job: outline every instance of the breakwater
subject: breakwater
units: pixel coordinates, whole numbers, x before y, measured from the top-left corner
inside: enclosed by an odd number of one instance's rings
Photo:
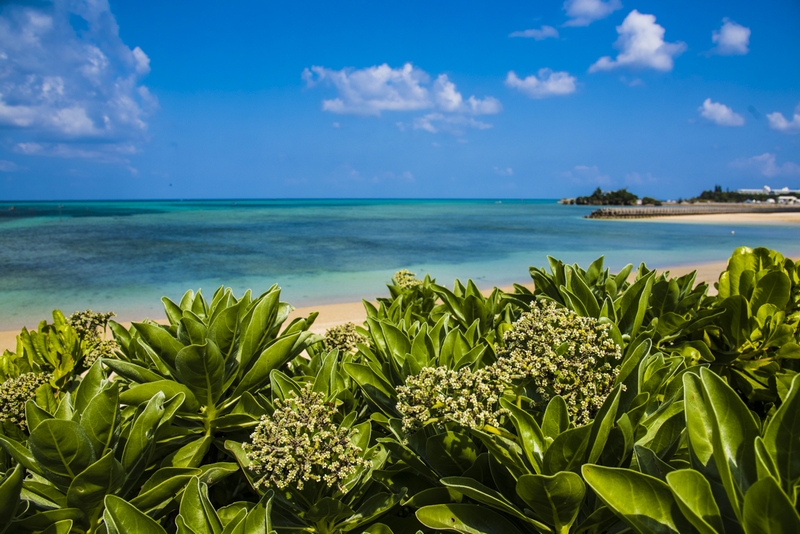
[[[704,205],[629,207],[608,207],[597,209],[585,218],[598,219],[629,219],[674,216],[717,214],[738,213],[777,213],[800,212],[800,205],[781,206],[777,205],[717,204],[708,204]]]

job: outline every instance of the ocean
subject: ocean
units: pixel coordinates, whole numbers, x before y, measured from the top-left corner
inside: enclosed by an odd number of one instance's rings
[[[248,288],[258,295],[276,282],[282,289],[282,299],[296,306],[356,301],[385,295],[393,273],[404,268],[423,276],[427,272],[441,284],[452,285],[454,279],[473,279],[481,287],[530,281],[528,266],[545,266],[548,255],[585,266],[602,254],[613,270],[633,262],[655,267],[725,260],[737,246],[767,246],[793,256],[800,255],[797,227],[731,224],[680,224],[645,221],[612,221],[584,219],[592,207],[559,205],[554,200],[224,200],[77,202],[0,202],[0,331],[35,325],[57,308],[67,313],[85,309],[116,312],[118,321],[164,317],[160,299],[163,294],[177,301],[187,289],[201,289],[208,297],[223,284],[239,295]]]

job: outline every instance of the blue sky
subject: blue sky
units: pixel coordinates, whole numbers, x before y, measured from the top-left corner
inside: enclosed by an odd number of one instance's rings
[[[610,0],[575,0],[548,2],[177,2],[62,1],[3,2],[0,11],[0,199],[230,198],[325,197],[429,197],[553,198],[621,187],[659,198],[689,197],[718,183],[726,187],[800,187],[800,4],[793,0],[762,3]]]

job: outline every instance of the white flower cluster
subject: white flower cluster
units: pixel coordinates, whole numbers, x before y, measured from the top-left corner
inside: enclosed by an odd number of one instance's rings
[[[467,366],[456,371],[445,367],[424,367],[418,375],[408,377],[404,385],[397,388],[398,398],[397,408],[403,416],[403,427],[405,431],[414,431],[427,424],[439,422],[453,421],[466,427],[480,429],[487,425],[498,427],[505,410],[499,407],[499,400],[503,392],[503,385],[496,382],[486,368],[473,371]]]
[[[557,307],[552,303],[537,306],[534,302],[530,312],[525,313],[504,336],[505,345],[497,349],[497,362],[475,371],[465,367],[457,371],[445,367],[423,368],[419,375],[407,377],[404,385],[398,387],[398,409],[403,417],[403,426],[406,431],[416,430],[427,424],[448,421],[453,421],[467,427],[480,429],[487,425],[499,427],[505,411],[498,404],[505,390],[533,384],[542,406],[556,395],[563,396],[573,421],[578,425],[587,424],[601,407],[612,388],[619,371],[616,365],[622,357],[621,350],[608,333],[609,325],[601,324],[594,318],[581,317],[570,310]]]
[[[337,413],[335,406],[326,401],[322,393],[312,391],[312,384],[307,384],[298,396],[294,394],[284,401],[277,401],[273,415],[264,415],[251,437],[252,443],[242,444],[252,465],[251,470],[261,476],[255,486],[284,488],[294,483],[298,490],[302,490],[306,481],[323,482],[329,487],[336,486],[340,491],[345,492],[342,482],[362,467],[370,466],[370,462],[363,457],[361,448],[351,442],[352,429],[339,427],[333,420]]]
[[[116,356],[114,351],[120,347],[116,341],[103,339],[104,334],[110,318],[116,315],[114,312],[98,313],[91,310],[87,310],[82,312],[76,312],[71,315],[68,320],[69,324],[75,329],[84,344],[84,349],[85,353],[82,361],[82,365],[87,368],[91,367],[98,358],[108,358]]]
[[[405,269],[402,269],[394,274],[393,279],[396,285],[404,289],[411,289],[420,285],[424,282],[416,278],[416,274],[409,271]]]
[[[526,312],[504,336],[505,346],[497,350],[498,361],[492,366],[496,380],[505,383],[533,383],[541,399],[541,404],[545,404],[555,395],[563,396],[574,422],[579,425],[588,423],[603,404],[619,373],[617,365],[622,356],[621,350],[608,333],[610,325],[598,323],[594,318],[582,317],[570,310],[558,307],[553,302],[541,305],[532,305],[530,312]]]
[[[358,343],[362,343],[367,340],[359,333],[355,324],[351,322],[348,322],[331,328],[326,330],[323,342],[325,351],[329,352],[337,348],[342,353],[354,352]]]
[[[36,389],[43,384],[47,383],[52,376],[48,373],[36,373],[31,372],[22,374],[17,377],[8,379],[0,385],[0,421],[6,421],[14,424],[23,430],[27,429],[25,406],[27,402],[35,397]]]

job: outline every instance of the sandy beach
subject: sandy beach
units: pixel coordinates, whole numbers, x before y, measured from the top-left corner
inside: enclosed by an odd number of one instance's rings
[[[800,224],[800,212],[792,212],[788,213],[735,213],[713,214],[668,216],[634,219],[640,222],[646,221],[678,223],[690,223],[715,224],[719,225],[730,224],[782,225],[795,224]]]
[[[367,318],[362,302],[348,302],[350,303],[332,304],[297,308],[290,315],[287,323],[297,317],[305,317],[315,311],[320,313],[311,328],[312,332],[322,334],[331,327],[347,322],[362,323]],[[717,281],[719,274],[726,268],[727,262],[716,262],[711,263],[688,265],[680,265],[672,267],[659,268],[660,271],[668,271],[674,276],[679,276],[697,269],[698,273],[697,278],[698,282],[706,281],[713,287],[713,282]],[[7,350],[16,351],[16,337],[20,330],[0,331],[0,352]],[[519,282],[532,290],[533,286],[530,280]],[[491,293],[492,287],[482,288],[485,294]],[[167,324],[166,319],[158,319],[158,323]],[[130,327],[130,322],[121,322],[123,326]],[[513,291],[511,286],[502,288],[507,291]],[[29,328],[37,326],[31,324]]]

